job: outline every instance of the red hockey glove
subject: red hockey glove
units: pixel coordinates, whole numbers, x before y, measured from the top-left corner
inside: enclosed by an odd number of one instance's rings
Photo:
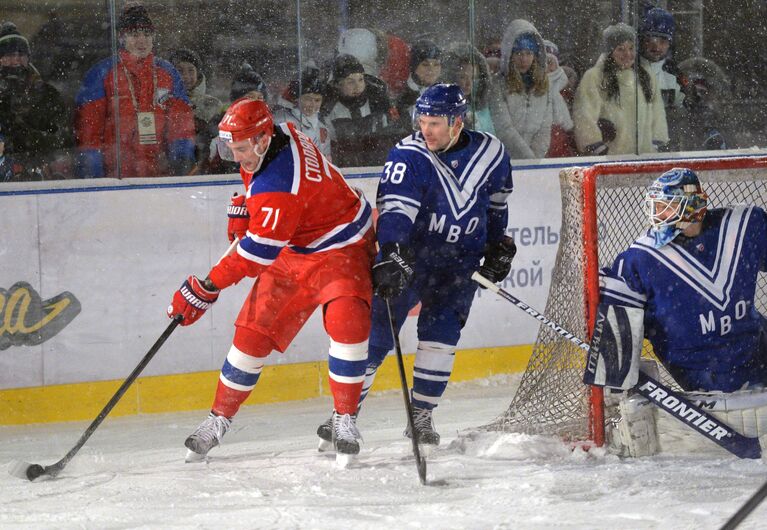
[[[511,269],[511,265],[517,249],[513,237],[505,236],[500,241],[486,245],[483,264],[479,268],[480,274],[494,283],[498,283],[504,280],[508,275]]]
[[[178,291],[174,294],[171,305],[167,308],[167,313],[170,319],[177,315],[182,315],[183,319],[181,323],[182,326],[190,325],[197,321],[217,299],[219,295],[219,291],[208,280],[201,282],[196,276],[192,275],[184,282]]]
[[[235,192],[228,207],[227,212],[229,220],[227,230],[229,241],[233,242],[235,238],[243,239],[248,228],[250,217],[246,205],[246,197],[243,195],[239,195]]]

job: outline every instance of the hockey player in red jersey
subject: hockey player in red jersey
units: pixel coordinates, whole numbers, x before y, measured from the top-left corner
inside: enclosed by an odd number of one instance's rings
[[[182,325],[191,325],[218,299],[219,291],[248,277],[257,279],[236,320],[233,343],[222,368],[211,413],[186,440],[187,460],[203,459],[228,430],[233,416],[257,383],[266,357],[274,350],[284,351],[315,309],[321,305],[324,325],[330,338],[329,361],[329,384],[334,398],[333,439],[339,463],[344,464],[359,452],[361,438],[355,423],[355,413],[365,373],[372,297],[371,266],[375,252],[371,208],[363,196],[349,187],[338,170],[321,153],[310,140],[290,123],[276,125],[265,102],[242,98],[231,105],[219,124],[219,143],[239,165],[245,189],[245,209],[230,207],[230,232],[243,234],[234,252],[213,267],[204,280],[190,275],[173,297],[168,316],[183,315]]]

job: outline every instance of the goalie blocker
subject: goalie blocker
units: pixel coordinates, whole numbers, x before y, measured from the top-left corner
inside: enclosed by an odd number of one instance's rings
[[[644,334],[643,320],[645,312],[641,309],[600,303],[583,379],[584,383],[625,391],[635,389],[635,395],[625,394],[620,400],[618,409],[622,416],[612,431],[611,445],[629,456],[643,456],[655,454],[659,447],[654,411],[651,407],[642,406],[642,400],[636,394],[651,402],[705,437],[742,458],[761,458],[761,451],[758,436],[765,433],[758,430],[759,424],[767,426],[767,405],[745,411],[739,408],[737,413],[730,414],[725,410],[717,410],[696,394],[677,393],[661,384],[648,374],[640,370],[642,345]],[[740,433],[719,419],[729,420],[739,419]],[[713,417],[690,400],[695,400],[707,408],[714,408]],[[720,392],[717,400],[727,402]],[[752,398],[746,401],[753,405],[758,402]],[[717,401],[712,395],[708,402]]]

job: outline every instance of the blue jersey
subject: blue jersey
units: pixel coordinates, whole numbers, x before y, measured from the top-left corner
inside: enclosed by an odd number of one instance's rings
[[[767,214],[759,207],[735,207],[710,210],[704,218],[702,232],[694,238],[678,236],[670,243],[659,249],[654,248],[651,236],[646,235],[636,240],[629,249],[618,256],[611,270],[602,270],[601,287],[602,302],[645,309],[645,336],[652,344],[656,354],[685,390],[734,391],[747,383],[756,384],[765,382],[764,351],[764,319],[753,305],[758,273],[767,270]]]
[[[416,252],[416,268],[477,268],[486,243],[499,241],[504,235],[508,217],[506,199],[513,189],[510,160],[502,143],[493,135],[464,129],[456,146],[444,153],[430,152],[419,131],[401,140],[390,152],[377,190],[377,204],[379,215],[377,230],[379,244],[398,242],[408,245]]]

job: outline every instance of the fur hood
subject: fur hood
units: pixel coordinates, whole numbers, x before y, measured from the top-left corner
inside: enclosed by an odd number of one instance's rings
[[[537,61],[540,67],[545,69],[546,65],[546,53],[543,38],[533,24],[523,19],[516,19],[509,24],[504,33],[501,45],[501,55],[500,72],[505,78],[508,73],[509,63],[512,53],[512,48],[515,41],[519,36],[527,34],[533,35],[538,46],[538,52],[536,56]]]

